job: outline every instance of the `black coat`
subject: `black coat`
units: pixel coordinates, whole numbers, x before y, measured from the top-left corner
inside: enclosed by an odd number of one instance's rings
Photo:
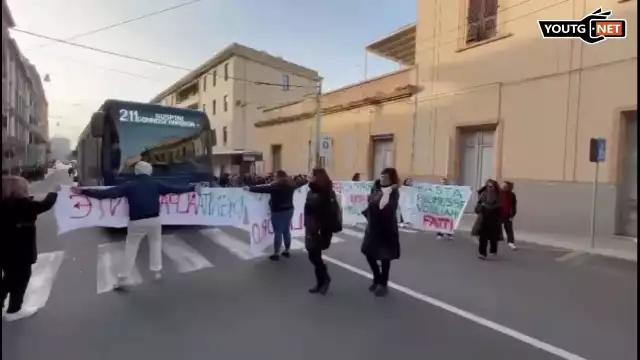
[[[37,201],[30,198],[8,198],[0,200],[0,228],[3,233],[3,240],[1,242],[1,255],[2,264],[34,264],[37,259],[36,232],[36,220],[39,215],[51,209],[57,200],[57,193],[50,193],[41,201]]]
[[[295,191],[305,184],[297,184],[292,180],[287,179],[285,180],[280,180],[267,185],[254,186],[249,188],[249,192],[257,193],[270,194],[271,196],[269,203],[271,212],[274,213],[294,210],[294,206],[293,199]]]
[[[362,253],[366,256],[378,260],[394,260],[400,258],[400,249],[397,213],[400,195],[397,189],[392,190],[388,204],[381,210],[380,205],[381,196],[379,196],[380,190],[373,189],[370,201],[365,213],[367,220],[367,225],[361,249]]]
[[[310,183],[308,192],[304,207],[305,239],[305,248],[309,251],[327,250],[330,246],[333,234],[332,227],[333,229],[332,216],[334,210],[332,206],[332,200],[337,198],[332,188],[324,188],[313,183]]]
[[[502,223],[501,208],[499,203],[490,205],[485,202],[485,194],[482,193],[476,205],[475,210],[477,216],[472,229],[472,236],[485,237],[492,240],[498,240],[502,239]]]

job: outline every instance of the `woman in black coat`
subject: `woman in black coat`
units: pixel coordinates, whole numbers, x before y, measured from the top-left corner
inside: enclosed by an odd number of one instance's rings
[[[0,213],[1,223],[0,228],[4,233],[1,248],[1,264],[3,275],[1,286],[3,309],[5,300],[9,295],[9,302],[7,313],[4,317],[6,321],[13,321],[28,317],[34,314],[39,309],[22,308],[23,300],[31,277],[32,265],[37,261],[36,232],[36,220],[39,215],[51,209],[57,200],[57,193],[50,193],[41,201],[34,200],[29,196],[28,183],[25,178],[14,176],[3,176],[2,183],[2,198],[0,202]]]
[[[304,209],[305,237],[305,246],[308,253],[309,260],[314,267],[316,281],[316,285],[308,291],[311,293],[324,295],[328,292],[331,281],[326,265],[322,258],[322,252],[326,250],[330,247],[333,234],[341,225],[340,215],[335,212],[339,208],[336,195],[333,189],[332,182],[325,169],[318,168],[313,170],[309,185],[309,190],[306,200]]]
[[[367,225],[361,250],[365,256],[373,274],[373,282],[369,289],[377,296],[382,297],[388,293],[388,285],[391,261],[400,258],[400,248],[397,212],[399,201],[399,180],[396,169],[389,168],[382,171],[378,184],[374,185],[369,200],[369,204],[364,214],[367,219]]]
[[[475,208],[477,216],[472,229],[472,235],[479,237],[479,253],[478,257],[482,260],[486,260],[488,254],[487,247],[489,247],[489,254],[493,255],[497,255],[498,249],[498,243],[502,237],[501,216],[500,188],[498,183],[494,180],[488,180],[483,188],[479,192],[479,198]]]

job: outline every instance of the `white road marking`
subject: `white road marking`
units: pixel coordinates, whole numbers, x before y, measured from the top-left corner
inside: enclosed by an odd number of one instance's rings
[[[206,229],[200,230],[200,233],[208,238],[216,244],[223,247],[242,260],[251,260],[262,256],[255,254],[251,251],[250,244],[228,234],[219,229],[215,228],[216,229]]]
[[[213,264],[210,262],[194,248],[190,246],[173,234],[165,234],[162,239],[163,243],[162,248],[163,253],[169,258],[171,259],[178,272],[183,273],[187,273],[213,267]]]
[[[555,259],[558,262],[566,262],[580,257],[581,256],[586,254],[583,252],[577,251],[573,251],[575,252],[570,252],[566,254]]]
[[[364,236],[364,232],[360,231],[353,230],[348,228],[344,228],[342,232],[342,234],[349,236],[354,237],[358,239],[362,239]]]
[[[585,358],[562,349],[512,329],[453,306],[436,299],[420,293],[398,284],[390,282],[388,286],[413,298],[424,302],[464,318],[470,321],[498,332],[527,344],[531,346],[554,355],[562,359],[569,360],[586,360]],[[365,271],[340,261],[327,256],[322,256],[326,261],[367,278],[372,279],[372,275]]]
[[[97,293],[100,294],[112,291],[117,282],[118,272],[124,257],[125,242],[112,242],[114,243],[99,244],[98,249],[97,274]],[[128,285],[140,285],[143,281],[137,266],[135,265],[128,281]]]
[[[407,233],[414,234],[418,232],[419,231],[408,228],[401,228],[400,226],[399,231]]]
[[[39,254],[37,260],[32,269],[32,274],[25,296],[24,303],[25,307],[35,308],[39,309],[44,307],[50,295],[54,281],[60,268],[65,256],[63,251],[57,251],[55,252],[45,253]]]

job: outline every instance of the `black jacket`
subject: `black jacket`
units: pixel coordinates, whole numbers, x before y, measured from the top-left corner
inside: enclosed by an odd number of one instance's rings
[[[307,250],[327,250],[330,246],[333,233],[332,229],[335,224],[332,223],[334,210],[332,204],[332,200],[337,198],[332,188],[324,188],[314,183],[310,183],[304,208],[304,220],[306,236],[305,237],[305,246]]]
[[[249,189],[250,192],[257,193],[270,194],[271,196],[269,204],[272,213],[294,210],[293,196],[296,190],[305,184],[296,183],[292,180],[280,180],[271,184],[251,187]]]
[[[397,213],[399,202],[399,191],[395,189],[391,191],[389,202],[383,209],[380,209],[380,201],[379,190],[374,187],[368,207],[365,211],[367,219],[367,225],[361,251],[366,256],[378,260],[394,260],[400,258],[400,249]]]
[[[3,266],[6,264],[34,264],[37,259],[36,232],[36,222],[38,215],[48,211],[53,207],[57,199],[57,193],[50,193],[41,201],[37,201],[30,198],[8,198],[0,200],[0,228],[3,232],[3,240],[1,242],[1,258]]]

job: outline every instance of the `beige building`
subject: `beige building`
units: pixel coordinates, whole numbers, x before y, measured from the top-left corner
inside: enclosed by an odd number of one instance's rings
[[[216,154],[216,173],[225,172],[235,173],[248,170],[253,162],[262,158],[261,153],[255,153],[257,140],[252,130],[256,121],[260,120],[263,115],[262,108],[270,105],[293,101],[314,93],[320,78],[317,72],[292,63],[278,57],[238,44],[233,44],[217,54],[211,59],[154,98],[151,102],[172,106],[200,109],[208,114],[215,139],[214,154]]]
[[[519,1],[513,0],[455,0],[447,1],[425,0],[418,2],[418,22],[367,46],[368,51],[404,65],[404,70],[325,94],[322,99],[322,133],[332,139],[333,153],[327,167],[335,179],[349,179],[355,171],[372,178],[385,166],[395,166],[402,175],[432,181],[445,176],[455,183],[477,188],[488,178],[514,180],[519,198],[518,228],[531,231],[588,235],[595,165],[588,160],[590,137],[607,138],[607,160],[600,167],[596,230],[598,234],[637,237],[637,2],[612,0]],[[268,169],[281,166],[291,172],[307,172],[312,164],[316,125],[311,100],[265,110],[265,120],[257,122],[255,132]],[[613,18],[628,20],[628,38],[591,45],[572,39],[542,40],[537,19],[578,19],[600,7],[613,10]]]
[[[3,122],[2,133],[3,155],[3,170],[7,170],[18,166],[43,164],[47,162],[49,149],[48,142],[48,104],[41,79],[37,70],[21,52],[15,40],[11,38],[8,30],[16,25],[5,0],[2,0],[2,114]]]

